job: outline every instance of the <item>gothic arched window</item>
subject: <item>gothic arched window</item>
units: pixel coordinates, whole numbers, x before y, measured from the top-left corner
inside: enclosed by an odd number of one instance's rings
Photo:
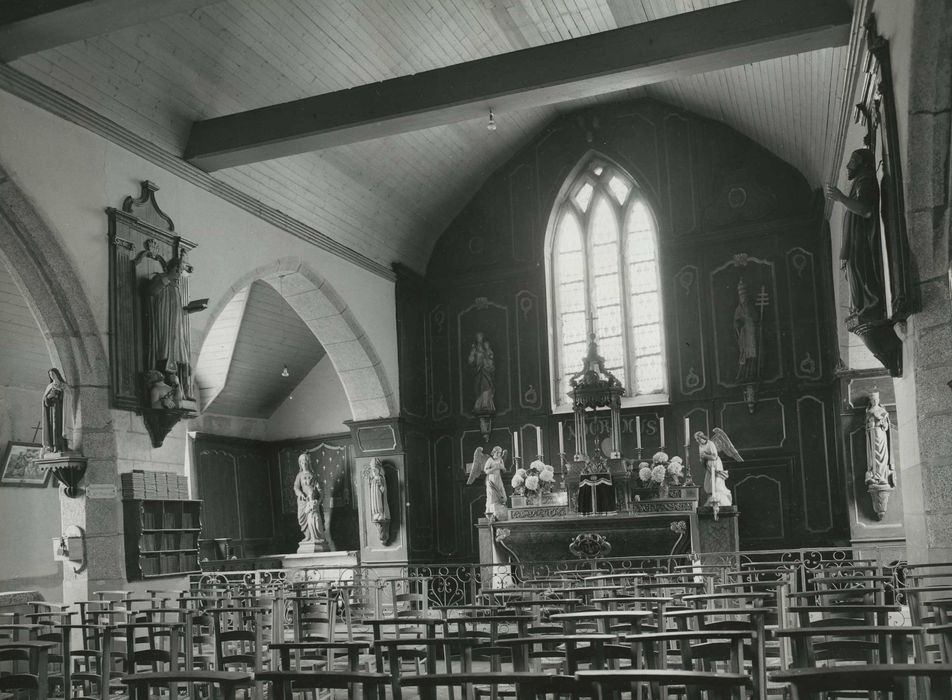
[[[549,286],[553,408],[569,405],[569,378],[581,368],[589,332],[594,332],[606,366],[626,387],[623,405],[667,401],[667,388],[658,257],[658,230],[653,211],[631,176],[605,159],[595,156],[576,174],[555,206],[546,257]]]

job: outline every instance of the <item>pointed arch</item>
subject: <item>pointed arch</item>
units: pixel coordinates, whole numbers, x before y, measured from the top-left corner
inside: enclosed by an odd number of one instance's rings
[[[219,328],[219,321],[241,310],[251,284],[260,279],[278,291],[304,322],[324,348],[336,371],[346,394],[353,420],[365,420],[396,415],[396,401],[378,355],[359,323],[342,299],[328,282],[298,258],[287,257],[257,268],[242,276],[221,299],[212,311],[196,365],[196,377],[205,382],[202,405],[209,405],[227,381],[227,372],[215,368],[209,358],[213,349],[230,340],[233,348],[235,338]]]
[[[596,151],[587,151],[564,181],[550,214],[545,243],[545,262],[548,296],[550,364],[553,410],[568,410],[568,380],[580,367],[590,332],[595,334],[606,366],[627,388],[623,405],[667,403],[667,371],[664,360],[664,339],[659,257],[660,228],[651,195],[630,172],[612,159]]]
[[[98,465],[111,465],[115,470],[116,446],[108,400],[109,372],[108,357],[84,287],[59,239],[40,216],[37,208],[0,164],[0,263],[6,267],[29,305],[42,332],[54,366],[60,369],[69,386],[69,403],[66,408],[72,418],[71,446],[81,448],[90,461],[90,474],[94,473]],[[84,435],[96,433],[96,439],[83,441]]]

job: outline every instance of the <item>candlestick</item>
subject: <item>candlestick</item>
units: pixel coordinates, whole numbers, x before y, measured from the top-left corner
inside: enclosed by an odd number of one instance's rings
[[[660,419],[660,425],[659,430],[660,434],[659,438],[661,447],[665,445],[665,420],[663,416]]]
[[[686,446],[690,444],[690,421],[688,417],[684,417],[684,432],[685,444]]]
[[[544,453],[542,441],[542,430],[540,426],[536,426],[535,429],[536,433],[537,447],[537,454],[541,457]]]
[[[519,450],[519,438],[518,431],[513,432],[513,448],[514,458],[519,458],[520,455]]]
[[[636,432],[636,447],[641,450],[642,447],[641,424],[640,416],[636,416],[635,426]]]
[[[559,451],[560,455],[565,455],[564,442],[564,430],[563,423],[560,421],[558,424],[558,433]]]

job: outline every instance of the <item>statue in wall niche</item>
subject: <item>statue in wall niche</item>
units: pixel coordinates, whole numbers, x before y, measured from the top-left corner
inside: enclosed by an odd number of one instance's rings
[[[494,353],[490,344],[483,332],[479,331],[475,336],[475,342],[472,344],[468,359],[469,363],[474,369],[475,399],[473,411],[477,414],[495,413],[494,397],[495,381],[495,366]]]
[[[832,184],[825,185],[826,198],[841,203],[846,210],[843,228],[843,238],[840,255],[841,266],[846,272],[850,290],[851,311],[857,325],[884,320],[886,315],[885,292],[879,210],[880,193],[876,177],[875,156],[869,148],[861,148],[853,152],[847,165],[848,178],[853,183],[848,196]]]
[[[61,453],[67,450],[67,441],[65,437],[64,414],[63,406],[65,398],[66,384],[58,368],[51,368],[48,373],[49,383],[43,393],[42,402],[43,419],[42,424],[42,441],[44,453]]]
[[[391,515],[388,502],[388,494],[386,476],[382,462],[377,458],[373,458],[364,470],[363,475],[368,485],[368,497],[367,501],[369,508],[370,519],[376,528],[381,545],[387,545],[390,540],[390,529]]]
[[[890,437],[890,420],[887,410],[881,405],[879,392],[873,390],[869,397],[869,405],[867,409],[865,418],[867,445],[867,470],[865,476],[866,485],[884,485],[894,487],[894,470],[891,464]]]
[[[183,395],[176,375],[164,375],[157,370],[151,370],[145,373],[145,382],[148,388],[149,407],[156,409],[174,409],[179,407]]]
[[[740,278],[737,286],[738,302],[733,319],[735,333],[738,345],[738,370],[736,380],[741,381],[757,380],[759,372],[758,323],[749,297],[744,279]]]
[[[316,548],[312,545],[323,545],[326,539],[325,534],[323,508],[323,496],[317,478],[312,469],[308,452],[302,452],[298,459],[299,471],[292,486],[297,499],[297,519],[304,538],[299,547],[299,551],[318,551],[324,548]]]
[[[730,439],[720,428],[715,427],[709,437],[702,431],[695,432],[694,437],[699,446],[699,458],[705,469],[704,489],[710,494],[705,504],[713,507],[716,519],[719,508],[733,505],[732,500],[732,495],[726,484],[729,473],[725,470],[720,456],[721,452],[738,461],[743,461]]]

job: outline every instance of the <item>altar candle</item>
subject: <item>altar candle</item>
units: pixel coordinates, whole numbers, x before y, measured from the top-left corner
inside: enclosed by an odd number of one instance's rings
[[[636,416],[635,428],[636,432],[636,447],[641,450],[642,447],[641,423],[640,416]]]
[[[537,446],[537,454],[541,456],[544,452],[542,442],[542,430],[540,426],[535,427],[536,432]]]
[[[563,424],[560,420],[558,423],[558,430],[559,452],[560,455],[564,455],[564,431]]]
[[[688,417],[684,417],[684,426],[685,446],[690,445],[690,422]]]
[[[518,431],[513,433],[513,458],[519,458],[520,454],[519,453],[519,438]]]
[[[660,419],[660,426],[659,430],[660,434],[659,438],[660,440],[660,445],[663,446],[665,445],[665,421],[663,415]]]

